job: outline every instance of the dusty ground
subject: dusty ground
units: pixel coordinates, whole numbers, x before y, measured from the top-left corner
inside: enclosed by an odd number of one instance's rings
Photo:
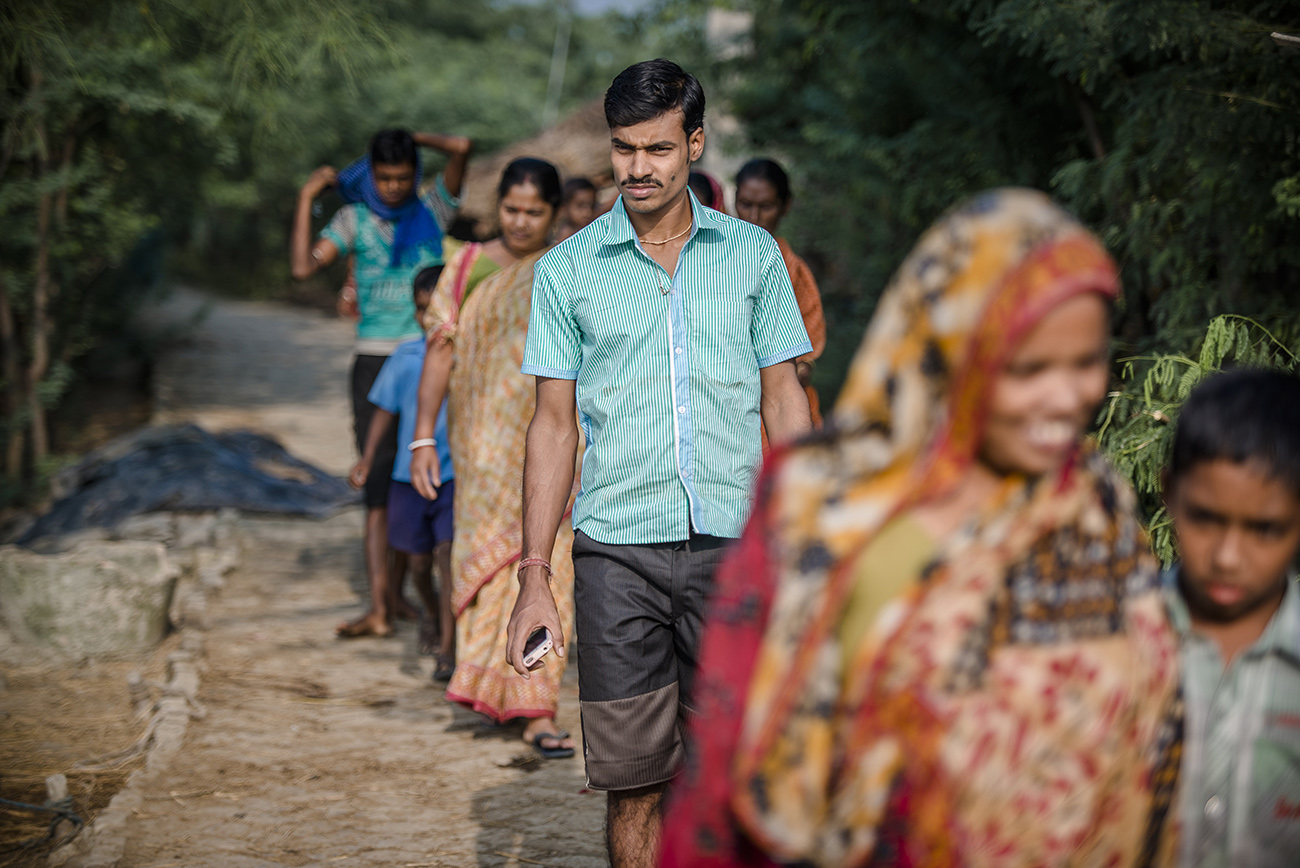
[[[484,730],[477,716],[447,704],[429,678],[431,661],[416,656],[414,625],[404,624],[393,638],[339,641],[333,626],[359,610],[364,594],[360,544],[362,515],[356,508],[323,522],[246,516],[240,520],[241,565],[209,604],[200,700],[207,716],[190,724],[184,747],[165,770],[142,784],[142,800],[128,820],[126,845],[119,865],[137,868],[276,866],[454,866],[545,865],[593,868],[603,865],[603,796],[584,792],[581,760],[538,762],[516,729]],[[345,378],[350,354],[350,326],[316,313],[262,303],[219,302],[214,305],[194,338],[159,366],[158,419],[195,420],[208,427],[251,427],[276,435],[292,452],[341,475],[352,460]],[[9,690],[0,693],[0,762],[51,738],[38,724],[43,715],[66,722],[48,767],[126,747],[139,735],[123,680],[129,668],[158,667],[158,655],[148,660],[91,665],[97,690],[37,696],[38,670],[6,669]],[[569,673],[558,722],[577,735],[575,673]],[[183,293],[161,315],[188,317],[208,301]],[[71,683],[78,675],[65,669],[47,673],[49,683]],[[99,783],[98,801],[123,779],[119,772],[111,784]]]

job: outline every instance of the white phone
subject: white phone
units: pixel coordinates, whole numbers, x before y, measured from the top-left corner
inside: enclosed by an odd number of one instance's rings
[[[553,648],[553,641],[548,629],[539,626],[529,637],[526,643],[524,651],[523,664],[526,669],[533,670],[541,665],[540,660]]]

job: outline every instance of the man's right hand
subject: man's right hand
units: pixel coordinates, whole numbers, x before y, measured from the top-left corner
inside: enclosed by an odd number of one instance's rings
[[[411,477],[413,487],[427,500],[432,501],[438,498],[438,488],[441,484],[440,469],[440,464],[436,448],[426,446],[415,449],[411,455]]]
[[[302,188],[302,194],[313,199],[320,195],[325,189],[335,186],[337,182],[337,173],[334,168],[328,165],[322,165],[312,172]]]
[[[507,630],[507,661],[525,680],[530,678],[529,670],[523,666],[524,649],[528,639],[539,627],[548,629],[552,638],[555,655],[561,658],[565,657],[565,638],[560,625],[560,620],[545,568],[538,566],[529,566],[520,572],[521,586]]]

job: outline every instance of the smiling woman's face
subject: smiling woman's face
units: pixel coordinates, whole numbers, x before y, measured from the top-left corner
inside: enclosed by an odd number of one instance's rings
[[[1035,477],[1060,468],[1080,441],[1105,393],[1108,379],[1109,312],[1103,297],[1091,293],[1076,296],[1054,307],[1028,332],[995,380],[990,394],[979,461],[997,473],[1021,473]]]

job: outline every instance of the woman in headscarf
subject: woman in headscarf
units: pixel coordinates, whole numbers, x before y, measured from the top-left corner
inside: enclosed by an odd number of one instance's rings
[[[527,426],[536,400],[530,378],[520,376],[531,298],[533,266],[544,252],[562,201],[559,175],[550,163],[525,157],[508,164],[498,187],[501,238],[484,245],[479,261],[490,257],[492,245],[500,245],[514,260],[480,281],[455,278],[457,268],[471,275],[482,269],[453,260],[443,274],[425,319],[431,333],[422,377],[416,444],[431,436],[444,393],[449,399],[448,426],[453,466],[457,475],[451,599],[456,618],[456,663],[446,695],[497,722],[528,717],[523,737],[546,759],[573,756],[575,743],[555,725],[559,686],[566,660],[553,655],[526,680],[505,662],[506,630],[518,591],[516,576],[522,548],[522,505],[519,494]],[[572,531],[557,537],[552,587],[567,636],[573,630]],[[413,484],[427,497],[436,496],[437,465],[434,448],[416,447],[412,463]]]
[[[818,393],[811,383],[814,362],[824,352],[826,341],[826,326],[818,286],[807,263],[795,253],[786,239],[778,235],[780,223],[789,210],[793,199],[787,174],[776,161],[758,157],[744,164],[736,176],[735,210],[737,216],[768,231],[776,240],[791,280],[795,295],[813,350],[796,360],[797,373],[808,397],[814,428],[821,428],[822,422]]]
[[[831,866],[1132,866],[1167,863],[1174,849],[1166,828],[1180,745],[1175,646],[1157,592],[1157,567],[1134,513],[1133,492],[1083,437],[1108,382],[1109,305],[1119,291],[1115,265],[1095,238],[1039,192],[1012,189],[986,193],[955,209],[923,236],[882,297],[825,434],[771,456],[747,532],[720,572],[702,653],[692,758],[670,811],[661,855],[665,866],[800,865]]]

